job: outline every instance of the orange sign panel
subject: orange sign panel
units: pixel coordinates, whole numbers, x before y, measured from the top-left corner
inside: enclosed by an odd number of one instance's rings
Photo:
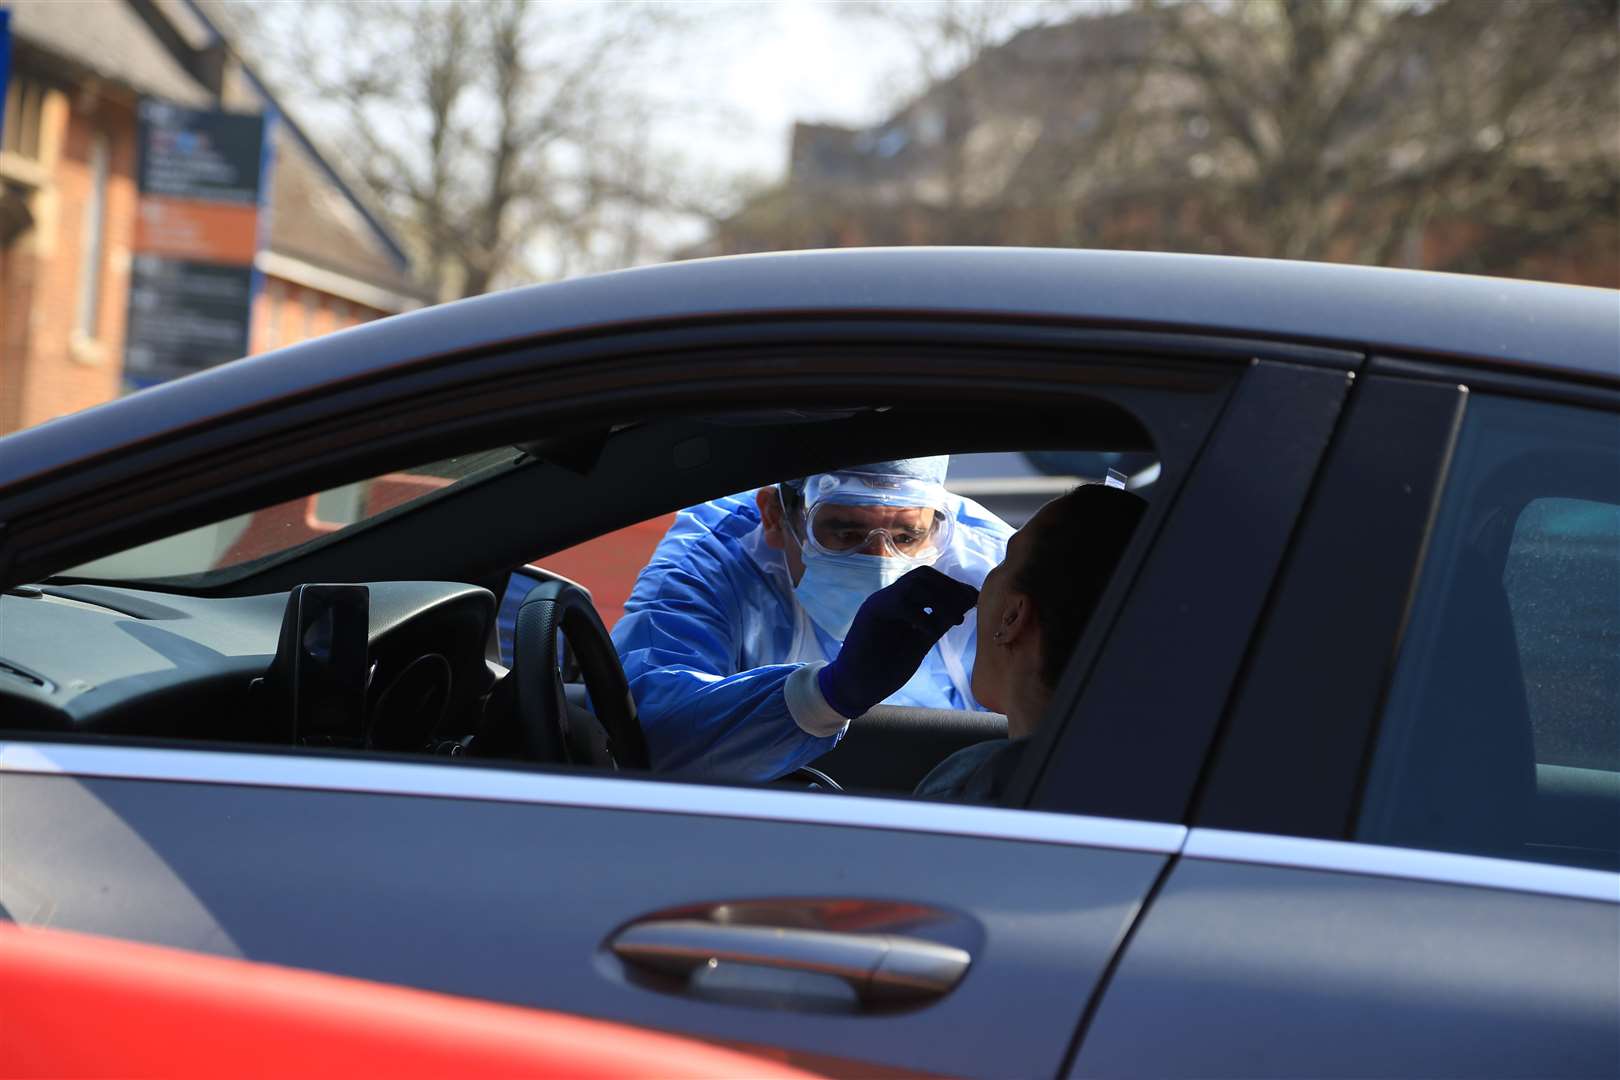
[[[140,200],[134,252],[192,261],[226,264],[252,264],[257,246],[258,211],[256,206],[146,195]]]

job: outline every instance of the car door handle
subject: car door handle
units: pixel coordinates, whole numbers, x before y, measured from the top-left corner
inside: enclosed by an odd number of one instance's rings
[[[627,964],[663,974],[685,976],[713,962],[730,962],[834,976],[845,981],[864,1002],[918,1002],[944,995],[962,979],[972,961],[968,951],[930,941],[883,934],[868,935],[813,929],[715,923],[697,919],[651,920],[631,925],[612,938],[609,948]]]

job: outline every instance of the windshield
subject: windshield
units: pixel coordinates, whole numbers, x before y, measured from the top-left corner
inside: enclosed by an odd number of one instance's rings
[[[515,448],[503,447],[381,475],[314,493],[150,542],[70,568],[59,576],[124,581],[194,575],[238,567],[255,561],[286,554],[329,537],[357,530],[389,511],[420,504],[450,489],[481,482],[511,466],[521,455]]]

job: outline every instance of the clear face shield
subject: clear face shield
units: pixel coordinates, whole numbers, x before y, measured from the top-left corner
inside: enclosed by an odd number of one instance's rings
[[[906,568],[934,563],[949,548],[954,522],[943,486],[909,477],[854,474],[821,474],[809,477],[804,488],[802,510],[788,516],[796,536],[807,551],[838,560],[861,555],[895,560]]]

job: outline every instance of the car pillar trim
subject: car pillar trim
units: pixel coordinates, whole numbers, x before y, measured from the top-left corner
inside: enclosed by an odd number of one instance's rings
[[[1363,843],[1193,828],[1188,835],[1182,854],[1189,858],[1336,872],[1515,891],[1620,904],[1620,874],[1599,870],[1420,849],[1392,847]]]
[[[1187,830],[1178,824],[1111,819],[986,806],[608,776],[587,776],[446,763],[424,764],[304,755],[9,741],[0,743],[0,776],[17,774],[252,786],[477,800],[720,817],[976,837],[1173,855],[1181,849]]]

